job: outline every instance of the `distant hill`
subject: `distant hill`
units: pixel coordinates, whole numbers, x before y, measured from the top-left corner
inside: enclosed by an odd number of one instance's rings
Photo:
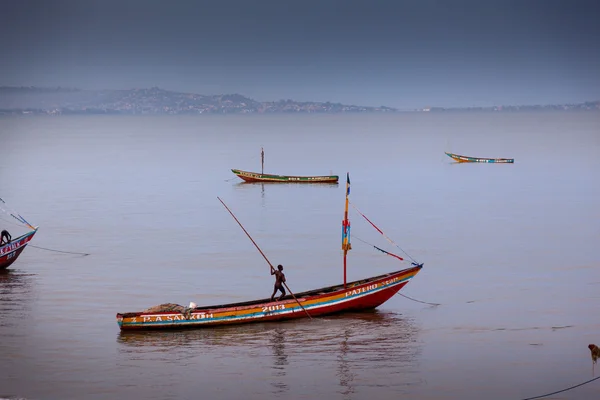
[[[217,114],[261,114],[284,113],[392,113],[400,111],[389,107],[368,107],[326,102],[300,102],[292,100],[283,100],[268,102],[260,102],[238,94],[206,95],[169,91],[158,88],[119,90],[83,90],[70,88],[9,87],[4,85],[0,90],[0,114]],[[552,105],[516,105],[485,107],[470,107],[454,108],[434,107],[411,110],[422,112],[505,112],[558,110],[600,110],[600,100],[581,103]]]
[[[435,107],[419,109],[414,111],[433,112],[508,112],[531,111],[567,111],[571,110],[590,111],[600,111],[600,101],[588,101],[590,102],[547,105],[511,105],[482,107],[467,107],[453,108]]]
[[[260,102],[238,94],[206,95],[168,91],[159,88],[120,90],[106,90],[96,91],[62,88],[10,87],[0,87],[0,113],[87,114],[238,114],[261,113],[371,113],[394,112],[398,110],[388,107],[368,107],[326,102],[299,102],[291,100],[283,100],[271,102]]]

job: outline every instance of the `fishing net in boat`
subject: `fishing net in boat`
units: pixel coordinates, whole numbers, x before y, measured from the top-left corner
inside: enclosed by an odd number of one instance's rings
[[[172,303],[165,303],[163,304],[157,305],[144,310],[143,312],[145,313],[166,312],[179,312],[184,313],[185,309],[187,308],[183,306],[178,304]]]
[[[144,310],[143,313],[147,313],[170,312],[178,312],[185,316],[189,318],[192,312],[197,306],[195,303],[191,302],[188,307],[173,303],[166,303],[151,307]]]

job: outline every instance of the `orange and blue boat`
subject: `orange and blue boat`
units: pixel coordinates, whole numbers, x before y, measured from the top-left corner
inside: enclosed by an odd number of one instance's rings
[[[117,321],[121,330],[145,330],[165,328],[199,328],[219,325],[255,322],[278,321],[291,319],[322,316],[342,312],[374,309],[389,299],[407,284],[421,269],[423,265],[418,265],[411,268],[341,285],[324,288],[295,294],[297,301],[287,294],[281,301],[272,301],[265,299],[239,303],[190,308],[181,306],[171,308],[167,311],[160,311],[160,308],[146,312],[117,313]]]
[[[258,300],[220,305],[200,306],[190,303],[189,307],[168,303],[153,307],[141,312],[117,313],[116,318],[121,331],[138,330],[201,328],[222,325],[287,320],[291,319],[319,317],[336,313],[373,309],[381,305],[397,293],[413,278],[419,273],[423,266],[414,261],[409,268],[351,282],[346,282],[346,255],[351,248],[350,239],[350,223],[348,219],[348,196],[350,192],[349,175],[347,180],[345,214],[342,224],[342,248],[344,256],[344,283],[336,285],[294,294],[290,293],[276,301],[267,298]],[[227,208],[267,261],[268,260],[233,214]],[[373,246],[380,251],[403,261],[402,257]],[[391,242],[393,243],[385,234],[361,213],[363,217]],[[272,272],[274,267],[269,262]]]
[[[32,230],[16,238],[12,238],[6,243],[0,244],[0,270],[5,270],[15,262],[35,235],[38,229],[27,222],[21,215],[16,212],[11,210],[6,206],[6,202],[0,197],[0,211],[14,219],[21,225],[22,225]]]
[[[502,158],[484,158],[472,157],[464,156],[452,153],[445,152],[449,157],[460,163],[464,163],[468,162],[473,163],[514,163],[514,159]]]

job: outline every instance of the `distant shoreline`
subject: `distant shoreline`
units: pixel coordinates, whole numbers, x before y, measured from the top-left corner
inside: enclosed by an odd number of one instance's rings
[[[545,105],[509,105],[482,107],[429,107],[410,110],[402,110],[385,106],[378,107],[347,105],[339,103],[283,100],[264,102],[257,101],[239,94],[206,95],[168,91],[159,88],[118,90],[84,90],[64,88],[10,87],[2,86],[0,90],[0,115],[190,115],[269,114],[369,114],[424,113],[489,112],[498,113],[532,111],[600,111],[600,101],[593,101],[571,104]]]
[[[297,116],[349,116],[365,116],[384,115],[375,113],[363,112],[353,112],[334,113],[330,112],[312,113],[308,112],[252,113],[214,113],[194,114],[190,113],[172,114],[144,113],[135,114],[133,113],[109,112],[66,112],[54,113],[42,111],[37,112],[16,110],[0,110],[0,118],[5,117],[64,117],[75,116],[88,117],[95,116],[128,117],[196,117],[200,118],[219,117],[256,117]],[[410,115],[408,114],[429,115],[468,114],[471,115],[476,114],[487,115],[494,114],[498,115],[515,114],[532,114],[557,113],[572,114],[576,113],[585,114],[593,114],[600,111],[600,109],[570,109],[566,110],[558,109],[524,109],[512,111],[476,110],[455,109],[449,110],[430,112],[425,112],[417,110],[407,111],[398,111],[385,113],[385,115]]]

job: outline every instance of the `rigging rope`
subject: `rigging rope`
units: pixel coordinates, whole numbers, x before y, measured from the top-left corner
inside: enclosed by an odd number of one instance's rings
[[[402,251],[408,257],[416,264],[420,264],[405,251],[391,239],[379,228],[371,221],[351,202],[350,203],[355,210],[364,218],[380,233],[392,244]]]
[[[9,224],[16,226],[22,227],[22,224],[18,224],[12,221],[2,217],[3,216],[0,216],[0,220],[1,220]]]
[[[8,215],[12,216],[15,220],[17,220],[20,224],[25,225],[32,229],[36,229],[29,222],[18,213],[9,207],[8,206],[6,202],[1,198],[0,197],[0,201],[3,205],[4,206],[0,206],[0,211],[2,211]]]
[[[360,238],[355,236],[353,236],[353,238],[368,245],[373,247],[378,250],[389,255],[404,261],[402,258],[394,254],[388,252],[376,246],[371,244]],[[434,306],[438,306],[442,304],[438,303],[432,303],[419,300],[412,298],[401,293],[396,293],[412,301],[414,301],[420,303]],[[417,266],[415,265],[419,265],[415,263],[411,263],[411,264]]]
[[[20,223],[18,225],[14,221],[5,219],[0,216],[0,220],[7,222],[16,226],[20,226],[24,225],[34,230],[37,229],[28,222],[28,221],[17,212],[9,207],[8,206],[4,199],[0,198],[0,210],[13,218]],[[28,246],[36,248],[43,250],[61,253],[67,254],[71,254],[84,256],[91,255],[88,253],[74,252],[52,249],[38,246],[30,244]]]
[[[404,261],[404,259],[399,256],[396,255],[380,248],[360,238],[353,235],[352,238],[360,241],[368,245],[373,247],[379,251],[389,255],[398,259],[402,261]]]
[[[600,379],[600,377],[597,377],[577,385],[572,386],[568,388],[550,393],[539,396],[532,397],[524,399],[522,400],[532,400],[547,397],[556,394],[564,392],[584,385],[592,382],[596,380]]]

